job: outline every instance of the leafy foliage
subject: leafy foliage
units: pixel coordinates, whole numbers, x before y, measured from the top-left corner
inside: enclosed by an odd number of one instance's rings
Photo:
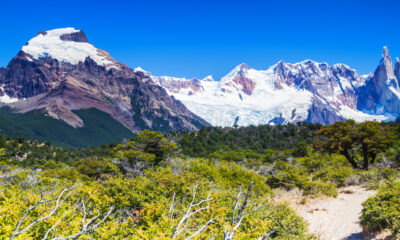
[[[89,218],[97,217],[90,231],[81,232],[80,239],[173,239],[177,227],[189,209],[196,212],[174,238],[184,239],[196,233],[194,239],[223,238],[224,231],[233,232],[232,215],[237,194],[240,188],[244,189],[253,183],[252,194],[248,207],[250,211],[235,233],[235,239],[257,239],[267,234],[273,239],[310,239],[314,236],[307,234],[307,224],[287,205],[277,203],[271,200],[275,188],[293,189],[298,188],[306,195],[325,195],[335,197],[338,193],[337,188],[353,184],[367,184],[373,188],[380,188],[378,195],[364,203],[363,224],[366,229],[384,227],[398,232],[397,205],[398,182],[394,179],[399,177],[396,162],[400,159],[398,151],[400,144],[396,138],[399,127],[394,124],[380,124],[375,122],[360,124],[350,121],[336,124],[337,129],[310,124],[303,124],[283,126],[264,126],[232,129],[226,128],[204,128],[198,132],[188,133],[184,132],[163,134],[146,130],[126,142],[82,149],[66,149],[19,137],[15,138],[0,136],[0,230],[0,239],[9,238],[26,210],[42,198],[51,199],[57,196],[66,188],[71,188],[71,192],[55,213],[20,235],[16,239],[41,239],[57,222],[56,231],[49,231],[50,237],[62,237],[78,233]],[[21,228],[49,213],[56,202],[52,201],[32,210],[21,224]],[[357,164],[363,161],[366,152],[371,168],[367,171],[353,168],[343,152],[345,148]],[[321,143],[315,140],[315,131],[327,141]],[[363,144],[367,146],[367,151],[363,151]],[[195,232],[203,226],[201,233]],[[386,186],[381,184],[390,181]]]
[[[346,157],[349,162],[355,169],[360,167],[356,157],[357,150],[359,149],[363,157],[363,163],[362,165],[363,169],[368,169],[369,163],[375,163],[376,156],[387,149],[394,144],[394,139],[396,138],[395,129],[389,125],[383,125],[373,121],[366,121],[361,123],[357,123],[351,119],[344,122],[337,122],[332,125],[326,126],[315,133],[323,138],[317,139],[314,144],[315,147],[332,153],[339,153]]]
[[[0,238],[9,237],[27,207],[31,206],[40,199],[40,190],[48,189],[47,198],[55,197],[65,187],[73,185],[77,186],[54,215],[36,225],[28,231],[19,236],[21,239],[30,238],[42,238],[51,226],[60,221],[54,234],[59,237],[73,234],[80,229],[83,214],[75,203],[84,199],[91,217],[99,214],[102,218],[111,207],[115,207],[116,211],[112,214],[94,231],[85,233],[81,238],[110,239],[116,238],[143,239],[172,239],[174,221],[179,221],[192,197],[193,184],[197,185],[197,191],[196,198],[203,199],[210,197],[210,207],[192,218],[186,231],[177,239],[181,239],[193,233],[191,229],[203,224],[207,219],[214,218],[214,223],[209,225],[196,239],[203,239],[212,236],[222,239],[224,226],[229,227],[230,216],[235,194],[239,186],[246,187],[250,181],[254,182],[254,196],[251,200],[251,206],[262,206],[259,211],[250,214],[244,220],[242,225],[236,232],[237,239],[252,239],[257,238],[274,229],[273,238],[282,239],[308,239],[312,237],[306,233],[306,223],[287,206],[268,201],[271,192],[263,177],[252,171],[246,170],[234,163],[224,162],[216,163],[210,160],[201,159],[185,160],[174,157],[168,165],[149,168],[144,174],[132,179],[126,179],[116,171],[114,167],[110,167],[113,163],[109,161],[103,164],[90,159],[85,167],[83,162],[74,167],[66,168],[74,171],[70,172],[76,179],[64,174],[66,169],[54,169],[44,170],[38,174],[31,171],[22,171],[13,180],[2,181],[0,188],[0,223],[3,230],[0,234]],[[49,204],[41,206],[34,210],[24,221],[23,227],[38,217],[43,217],[54,205]],[[176,218],[171,218],[170,205],[173,195],[178,201],[174,214]],[[96,172],[102,173],[100,177]]]
[[[181,132],[182,139],[179,144],[183,154],[194,157],[204,157],[214,152],[228,151],[233,150],[249,149],[259,153],[261,153],[266,149],[271,149],[278,150],[289,149],[297,146],[299,142],[306,142],[308,145],[314,141],[314,131],[322,127],[318,124],[304,123],[299,123],[296,125],[292,124],[271,126],[267,125],[253,126],[236,128],[204,127],[197,132]]]
[[[400,182],[392,180],[388,182],[380,188],[378,194],[375,196],[370,198],[362,204],[364,207],[361,218],[361,223],[366,230],[371,231],[375,230],[388,229],[392,230],[394,234],[400,234]]]

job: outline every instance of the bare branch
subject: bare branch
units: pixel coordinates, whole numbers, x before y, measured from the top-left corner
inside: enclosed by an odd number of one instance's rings
[[[252,187],[254,184],[254,182],[250,182],[246,196],[244,201],[238,212],[236,219],[235,218],[234,223],[238,221],[239,221],[239,220],[242,216],[244,212],[245,208],[246,209],[250,196]]]
[[[54,230],[60,222],[64,219],[65,215],[65,212],[62,218],[61,218],[49,229],[48,230],[45,235],[42,239],[42,240],[46,240],[47,239],[49,234],[50,234],[50,232]]]
[[[197,186],[195,185],[193,188],[193,194],[192,199],[187,209],[174,229],[172,239],[176,239],[179,236],[186,230],[191,218],[202,211],[209,209],[211,199],[209,194],[206,199],[200,200],[199,202],[195,203],[196,195],[196,190]],[[208,222],[203,225],[194,233],[185,239],[189,240],[193,238],[197,235],[201,233],[206,227],[214,222],[215,221],[211,218]],[[170,206],[171,219],[172,218],[174,222],[174,211],[175,207],[180,200],[179,200],[175,202],[175,192]],[[207,203],[207,206],[205,206],[201,207],[203,204]],[[200,208],[193,210],[193,208],[195,208],[198,207]],[[171,228],[174,228],[174,223],[173,221],[173,227]]]
[[[71,190],[76,186],[72,186],[71,188],[67,188],[63,189],[61,193],[55,198],[47,200],[43,200],[44,196],[43,192],[41,192],[41,198],[37,203],[25,210],[24,214],[21,218],[16,227],[14,230],[14,232],[10,238],[10,240],[12,240],[17,236],[23,233],[38,223],[47,219],[56,213],[61,204],[65,201],[72,192]],[[52,201],[56,201],[56,204],[52,210],[45,216],[34,221],[21,230],[19,230],[22,224],[24,219],[28,216],[29,213],[40,205]],[[61,199],[65,193],[67,193],[66,194],[63,199]]]
[[[233,207],[231,224],[232,230],[227,230],[229,229],[225,228],[224,236],[224,240],[231,240],[235,237],[235,233],[240,226],[245,216],[246,215],[255,212],[259,211],[263,206],[259,206],[254,209],[249,211],[245,211],[249,203],[252,187],[254,184],[254,182],[250,182],[245,198],[242,204],[240,204],[240,198],[242,194],[242,188],[240,188],[236,198],[235,203]],[[236,213],[237,210],[237,215]]]
[[[235,212],[237,207],[239,207],[239,200],[241,196],[242,192],[242,187],[240,187],[238,195],[237,195],[233,209],[232,216],[231,224],[234,224],[235,218]]]
[[[259,238],[258,240],[266,240],[275,232],[276,228],[275,226],[274,228],[269,231],[270,232],[266,234]]]
[[[25,211],[23,215],[19,221],[10,239],[13,240],[17,236],[25,232],[38,223],[43,221],[56,214],[61,205],[62,205],[72,192],[72,191],[75,186],[70,187],[72,188],[67,188],[63,189],[59,195],[55,198],[44,200],[44,195],[43,190],[40,194],[41,197],[39,201],[27,209]],[[82,206],[80,210],[84,213],[83,214],[81,222],[82,226],[80,232],[70,236],[64,237],[55,237],[51,238],[52,240],[75,239],[79,238],[83,234],[96,228],[106,220],[114,209],[114,206],[111,207],[101,220],[97,223],[94,222],[99,218],[101,214],[95,216],[90,219],[86,222],[87,214],[87,208],[83,199],[81,202]],[[43,217],[36,219],[20,231],[21,226],[25,219],[30,213],[34,209],[41,205],[52,201],[56,201],[55,205],[48,214]],[[49,238],[51,232],[55,231],[60,222],[64,220],[66,212],[64,212],[63,216],[52,226],[47,230],[42,240],[45,240]]]
[[[190,236],[185,239],[185,240],[189,240],[200,234],[208,225],[214,223],[214,221],[215,220],[211,219],[209,221],[200,228],[194,233]]]
[[[81,230],[77,233],[73,235],[64,237],[53,238],[50,240],[56,240],[73,239],[77,239],[82,235],[87,232],[92,231],[104,222],[109,216],[114,209],[114,206],[111,207],[101,220],[97,223],[92,225],[95,221],[95,220],[99,218],[101,214],[99,214],[95,216],[90,219],[85,223],[87,212],[86,205],[85,207],[84,201],[82,201],[82,205],[83,217],[81,221],[82,225]]]

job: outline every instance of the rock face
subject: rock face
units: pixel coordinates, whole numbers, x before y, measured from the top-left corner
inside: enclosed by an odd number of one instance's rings
[[[400,63],[396,59],[395,69],[393,69],[393,63],[387,47],[383,47],[382,58],[380,63],[376,69],[372,78],[368,82],[361,95],[359,100],[360,104],[359,106],[361,109],[365,109],[371,112],[381,114],[383,113],[388,114],[392,114],[397,116],[400,112],[400,102],[399,100],[400,96],[399,79]]]
[[[192,95],[198,92],[204,91],[204,88],[200,85],[200,80],[196,79],[175,78],[174,78],[163,76],[160,77],[152,79],[155,80],[159,85],[163,86],[168,89],[171,89],[172,92],[178,93],[183,90],[187,90],[187,94]]]
[[[396,58],[395,69],[395,75],[398,81],[400,81],[400,62],[399,58]]]
[[[244,64],[239,65],[219,81],[211,81],[187,79],[180,79],[179,87],[175,83],[178,79],[171,77],[163,77],[162,82],[159,77],[152,76],[155,82],[166,89],[169,94],[180,100],[193,112],[202,117],[213,125],[223,126],[242,125],[272,124],[291,123],[302,121],[325,124],[330,124],[336,121],[352,118],[358,121],[371,120],[375,119],[379,121],[387,119],[387,117],[379,114],[388,113],[397,115],[399,113],[396,92],[400,88],[396,76],[400,74],[400,62],[397,62],[394,71],[388,50],[384,48],[382,62],[373,76],[360,76],[357,71],[344,64],[337,64],[330,66],[325,63],[319,63],[309,60],[293,64],[281,61],[265,70],[255,70]],[[195,80],[196,89],[202,89],[190,95],[192,84]],[[385,105],[385,112],[377,111],[379,105]]]
[[[135,72],[125,65],[114,60],[106,51],[98,49],[89,43],[84,33],[72,28],[67,28],[48,31],[41,31],[37,36],[30,40],[10,62],[6,68],[0,70],[0,79],[1,89],[5,95],[1,98],[11,99],[7,104],[17,111],[22,113],[37,109],[46,109],[48,115],[66,122],[75,127],[83,126],[84,122],[70,110],[95,108],[107,113],[120,122],[135,132],[145,129],[153,129],[163,131],[188,129],[194,130],[208,123],[188,110],[181,102],[168,95],[164,89],[152,81],[150,77],[140,72]]]
[[[69,33],[61,35],[60,34],[60,39],[64,41],[84,42],[87,43],[88,43],[88,40],[86,36],[83,31],[78,31],[80,32]]]
[[[243,92],[245,94],[250,96],[252,93],[254,89],[256,84],[252,79],[248,77],[246,73],[250,69],[246,64],[242,63],[237,68],[237,69],[232,76],[228,76],[225,78],[232,78],[228,80],[225,80],[225,84],[223,85],[227,86],[232,87],[239,91]]]

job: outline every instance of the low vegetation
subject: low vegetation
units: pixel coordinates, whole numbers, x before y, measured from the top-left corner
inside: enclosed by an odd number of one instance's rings
[[[399,180],[391,179],[380,187],[377,195],[369,199],[363,204],[364,208],[361,218],[361,223],[366,231],[369,232],[379,231],[383,229],[388,229],[392,231],[398,237],[400,237],[400,184]]]
[[[66,149],[22,138],[0,137],[0,239],[222,239],[315,239],[308,231],[306,222],[293,211],[287,204],[274,201],[275,189],[298,189],[306,196],[325,195],[331,197],[337,197],[339,187],[362,184],[378,190],[378,194],[365,202],[361,223],[366,230],[388,229],[397,235],[399,231],[399,171],[400,163],[398,125],[373,122],[358,124],[349,121],[326,127],[310,124],[303,124],[283,126],[264,126],[232,129],[212,128],[207,127],[196,133],[177,132],[166,134],[145,130],[136,137],[121,143],[81,149]],[[357,166],[352,163],[344,152],[344,145]],[[368,163],[368,169],[364,167],[366,158]]]

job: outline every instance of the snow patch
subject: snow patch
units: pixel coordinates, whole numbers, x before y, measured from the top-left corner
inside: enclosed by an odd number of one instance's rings
[[[134,72],[145,72],[147,71],[143,70],[139,65],[138,67],[134,68]]]
[[[2,96],[0,96],[0,102],[5,103],[13,103],[18,101],[21,100],[17,98],[13,98],[7,95],[4,91],[4,86],[3,84],[0,88],[3,91],[4,95]]]
[[[399,100],[400,98],[400,92],[393,87],[394,86],[389,86],[389,90],[394,94],[396,95]]]
[[[352,109],[347,106],[343,106],[339,112],[339,114],[343,117],[347,119],[352,119],[356,121],[357,122],[361,122],[365,121],[374,120],[381,122],[381,121],[385,121],[389,120],[393,118],[392,116],[378,115],[373,115],[369,114],[356,110]]]

